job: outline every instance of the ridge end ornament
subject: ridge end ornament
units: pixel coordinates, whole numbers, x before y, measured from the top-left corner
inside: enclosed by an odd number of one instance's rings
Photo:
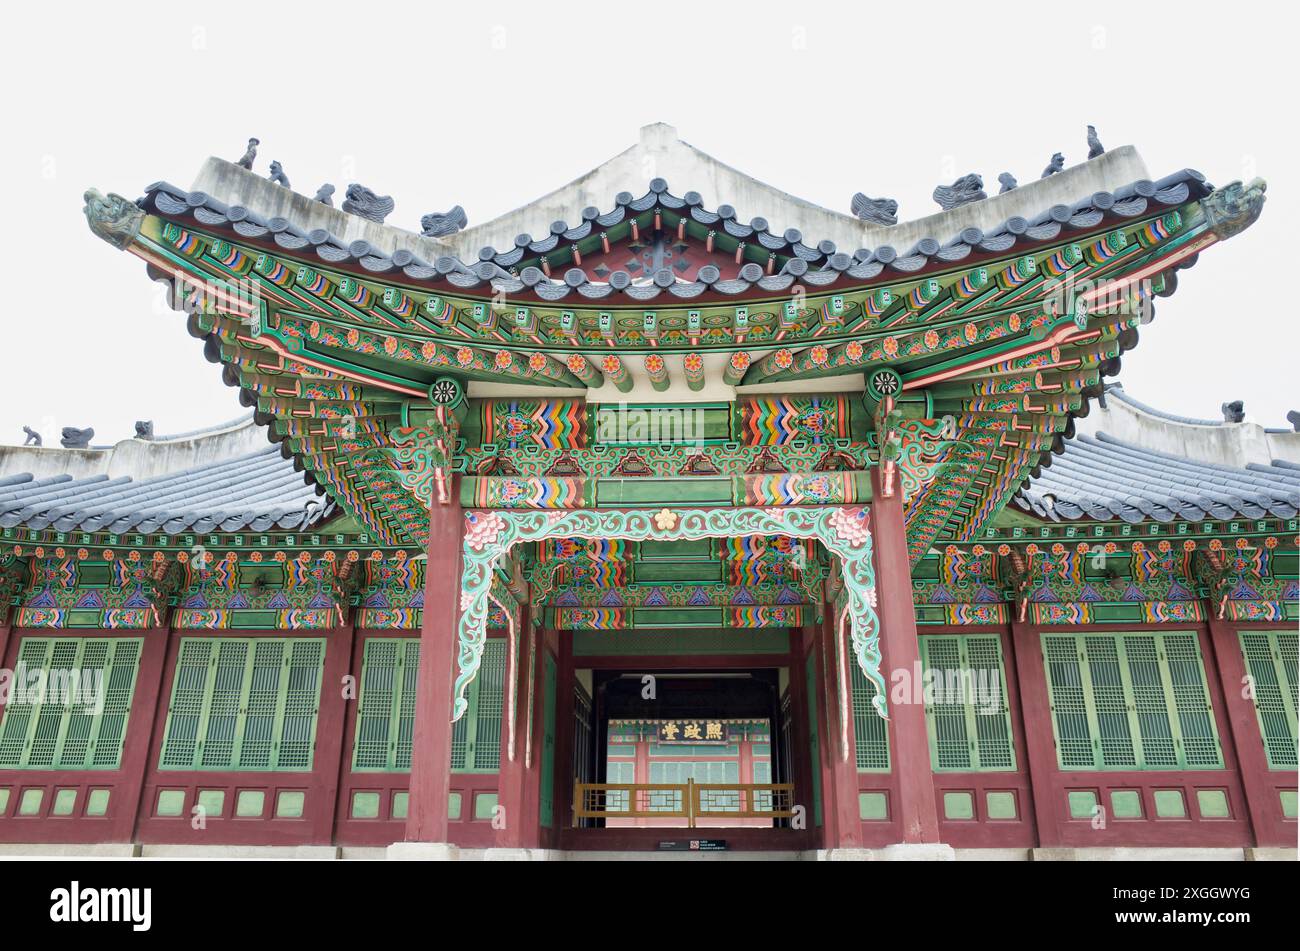
[[[1106,152],[1098,136],[1095,126],[1089,124],[1087,127],[1086,141],[1089,149],[1087,159],[1097,158]]]
[[[960,206],[982,200],[987,198],[982,177],[976,173],[971,173],[957,179],[949,186],[937,185],[932,194],[932,198],[943,210],[950,210]]]
[[[852,214],[861,221],[882,225],[895,225],[898,221],[897,216],[898,204],[897,200],[886,198],[873,199],[860,192],[852,197],[850,207]]]
[[[1265,180],[1258,177],[1245,184],[1238,180],[1216,190],[1200,201],[1210,230],[1221,239],[1226,239],[1242,232],[1256,221],[1262,212],[1267,184]]]
[[[457,205],[444,213],[430,213],[421,217],[421,232],[424,237],[440,238],[456,234],[465,228],[468,222],[467,216],[462,206]]]
[[[257,146],[260,145],[260,140],[254,137],[250,137],[244,154],[234,163],[240,167],[251,171],[257,155]]]
[[[268,179],[273,182],[287,188],[291,188],[290,182],[279,161],[273,160],[270,164]]]
[[[126,250],[139,235],[146,214],[137,204],[112,192],[106,196],[93,187],[83,193],[84,204],[83,209],[91,232],[119,250]]]
[[[382,225],[384,219],[394,210],[395,202],[391,196],[378,196],[374,191],[354,182],[347,187],[345,199],[341,207],[343,211]]]

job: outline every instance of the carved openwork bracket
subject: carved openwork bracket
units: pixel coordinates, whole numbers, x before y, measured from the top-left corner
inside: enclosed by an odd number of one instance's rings
[[[887,717],[887,688],[880,671],[879,630],[867,508],[859,507],[722,508],[718,509],[523,511],[467,511],[458,631],[458,671],[454,691],[453,721],[460,718],[469,707],[464,692],[479,670],[486,634],[486,626],[495,565],[516,545],[551,538],[615,538],[635,541],[656,540],[689,540],[757,535],[782,535],[819,541],[841,561],[851,624],[851,642],[859,665],[865,676],[878,687],[874,703],[879,716]]]

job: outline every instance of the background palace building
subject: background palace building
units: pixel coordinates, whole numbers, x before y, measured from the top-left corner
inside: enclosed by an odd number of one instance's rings
[[[65,445],[0,448],[0,655],[10,683],[0,725],[0,851],[132,854],[550,858],[642,853],[694,839],[771,857],[1032,858],[1181,855],[1294,859],[1297,834],[1297,557],[1300,433],[1255,425],[1229,402],[1221,420],[1184,419],[1151,407],[1159,394],[1108,380],[1187,268],[1261,214],[1264,182],[1215,187],[1191,169],[1153,177],[1132,147],[1103,151],[991,196],[973,175],[935,191],[941,213],[897,224],[895,203],[856,195],[848,216],[801,201],[733,170],[652,125],[631,149],[531,205],[470,228],[461,209],[424,217],[422,235],[384,224],[394,202],[356,184],[306,197],[246,161],[207,160],[190,189],[159,181],[135,201],[86,192],[90,229],[169,287],[174,308],[250,415],[207,431],[86,446],[86,433],[65,429]]]

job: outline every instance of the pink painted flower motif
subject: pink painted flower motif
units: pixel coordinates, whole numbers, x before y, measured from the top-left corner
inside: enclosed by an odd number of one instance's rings
[[[462,590],[460,598],[460,611],[463,613],[468,611],[472,605],[475,598],[472,592]]]
[[[466,529],[465,540],[467,545],[474,551],[482,551],[486,545],[494,543],[504,526],[504,522],[498,513],[490,511],[485,512],[474,512],[466,514]]]
[[[873,585],[866,589],[866,598],[870,606],[875,610],[878,606],[878,595],[877,588]]]
[[[897,338],[893,336],[889,336],[882,341],[882,345],[884,352],[888,357],[892,358],[896,356],[898,352],[898,342]]]
[[[837,538],[848,541],[851,547],[859,547],[869,540],[870,534],[867,525],[867,510],[863,508],[836,508],[829,519],[830,524],[835,530]]]

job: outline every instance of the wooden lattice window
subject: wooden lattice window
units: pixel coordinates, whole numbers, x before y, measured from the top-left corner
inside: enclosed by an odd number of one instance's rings
[[[649,762],[650,783],[670,783],[683,784],[690,780],[698,784],[733,784],[739,782],[739,762],[735,760],[714,760],[674,761],[661,760]]]
[[[326,640],[317,638],[264,637],[260,638],[185,638],[181,639],[160,764],[161,769],[309,771],[312,767]]]
[[[1116,634],[1043,634],[1042,641],[1059,763],[1062,769],[1218,769],[1224,765],[1197,637],[1191,632]]]
[[[490,638],[485,643],[478,674],[465,691],[468,708],[463,716],[454,723],[452,734],[451,767],[453,771],[471,773],[496,772],[500,764],[502,716],[504,697],[506,642],[504,638]]]
[[[876,711],[872,701],[878,692],[876,685],[867,679],[854,658],[849,659],[851,686],[852,708],[854,724],[856,768],[859,772],[889,772],[890,764],[887,723]]]
[[[1003,771],[1016,769],[1014,746],[1000,637],[996,635],[925,635],[918,638],[925,682],[925,701],[932,767],[934,771]]]
[[[417,681],[420,652],[420,639],[415,637],[370,637],[364,644],[352,767],[356,771],[377,771],[406,772],[410,771]]]
[[[138,638],[74,637],[23,637],[18,651],[18,665],[0,726],[0,769],[115,769],[119,767],[143,641]]]
[[[1239,632],[1241,647],[1252,684],[1253,697],[1262,738],[1270,769],[1295,769],[1297,765],[1297,668],[1298,636],[1296,632],[1243,631]]]

